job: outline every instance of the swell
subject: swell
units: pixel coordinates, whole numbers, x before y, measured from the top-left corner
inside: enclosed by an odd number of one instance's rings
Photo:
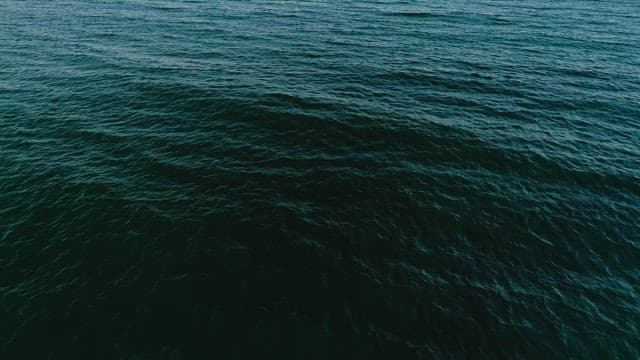
[[[342,116],[338,116],[338,105],[326,102],[277,93],[254,96],[253,100],[226,96],[214,90],[180,84],[171,85],[146,83],[132,88],[140,101],[124,103],[131,104],[129,112],[118,114],[116,119],[104,123],[105,131],[82,131],[84,140],[100,143],[107,152],[136,153],[132,146],[140,141],[165,142],[185,157],[203,151],[202,155],[218,153],[220,157],[239,155],[244,147],[254,154],[243,158],[262,162],[264,156],[289,156],[306,151],[338,155],[348,160],[351,153],[356,159],[384,143],[387,148],[377,157],[386,161],[396,158],[456,166],[460,164],[482,168],[500,174],[534,178],[539,180],[572,184],[587,188],[606,190],[615,189],[637,195],[640,191],[636,180],[638,175],[631,172],[611,172],[605,169],[551,158],[529,148],[523,143],[521,147],[483,140],[471,131],[423,121],[420,128],[377,116],[373,112],[370,116],[354,115],[358,110],[341,109]],[[472,100],[460,99],[460,105],[476,108],[475,112],[494,118],[505,115],[514,120],[529,120],[535,115],[513,109],[503,115],[495,109]],[[139,111],[148,108],[147,104],[167,104],[150,113]],[[172,120],[174,116],[199,120],[176,123]],[[107,129],[127,126],[128,135]],[[132,131],[134,124],[138,124],[138,129]],[[236,145],[231,142],[234,138],[238,140]]]

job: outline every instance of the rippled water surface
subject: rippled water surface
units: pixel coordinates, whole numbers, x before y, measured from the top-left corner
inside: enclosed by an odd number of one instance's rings
[[[5,1],[0,3],[0,356],[4,359],[132,359],[275,358],[347,359],[512,358],[640,358],[640,2],[575,0],[379,1],[282,2],[278,1]]]

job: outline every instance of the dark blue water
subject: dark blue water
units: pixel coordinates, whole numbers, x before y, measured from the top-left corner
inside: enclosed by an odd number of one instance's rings
[[[640,358],[640,1],[335,1],[327,2],[221,1],[5,1],[0,2],[0,357],[4,359],[220,359],[266,358],[358,359],[503,358]]]

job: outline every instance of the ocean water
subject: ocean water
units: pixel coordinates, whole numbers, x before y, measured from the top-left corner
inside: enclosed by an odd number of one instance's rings
[[[7,359],[199,359],[290,358],[303,359],[640,358],[640,1],[630,0],[327,1],[23,1],[0,1],[0,358]]]

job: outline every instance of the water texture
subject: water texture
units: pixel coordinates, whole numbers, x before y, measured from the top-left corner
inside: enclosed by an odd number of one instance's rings
[[[319,2],[247,1],[67,1],[0,1],[0,357],[4,359],[191,359],[218,358],[400,359],[461,358],[640,358],[640,2],[619,0],[341,1]]]

